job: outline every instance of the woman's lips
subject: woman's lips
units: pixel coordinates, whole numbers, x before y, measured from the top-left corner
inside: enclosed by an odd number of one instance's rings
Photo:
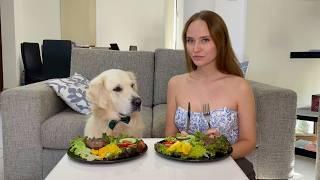
[[[200,60],[205,56],[196,55],[191,57],[193,58],[192,59],[196,60]]]

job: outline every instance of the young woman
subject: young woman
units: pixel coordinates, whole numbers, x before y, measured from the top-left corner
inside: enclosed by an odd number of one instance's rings
[[[189,72],[184,74],[178,75],[171,78],[168,83],[167,100],[166,131],[166,136],[175,136],[177,132],[188,133],[193,133],[197,131],[205,132],[211,135],[217,135],[222,134],[226,136],[231,143],[233,148],[232,156],[250,179],[255,179],[255,174],[251,163],[244,158],[255,149],[256,141],[256,119],[255,106],[253,94],[249,84],[244,78],[233,50],[230,41],[227,28],[222,18],[217,14],[211,11],[202,11],[193,15],[186,23],[183,32],[183,40],[187,65]],[[210,115],[209,123],[205,118],[203,112],[203,106],[209,103]],[[190,125],[187,130],[187,111],[189,102],[191,111]]]

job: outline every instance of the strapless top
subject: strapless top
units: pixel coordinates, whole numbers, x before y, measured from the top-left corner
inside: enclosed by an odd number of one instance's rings
[[[221,108],[220,108],[210,111],[210,124],[211,128],[217,128],[221,134],[225,135],[231,144],[233,144],[238,141],[239,135],[238,120],[237,111],[235,111],[229,108],[225,107]],[[190,112],[190,124],[188,133],[193,133],[197,131],[204,132],[209,128],[208,124],[202,112]],[[183,109],[182,107],[178,107],[176,111],[175,118],[175,124],[179,131],[185,131],[187,123],[187,110]]]

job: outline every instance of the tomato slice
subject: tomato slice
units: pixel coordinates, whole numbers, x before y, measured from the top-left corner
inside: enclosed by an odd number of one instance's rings
[[[130,148],[134,147],[133,148],[137,147],[137,144],[133,143],[129,141],[122,141],[122,142],[118,144],[117,143],[118,147],[123,148],[132,147]]]
[[[175,143],[176,142],[170,141],[165,141],[161,143],[168,147]]]
[[[127,140],[124,140],[120,143],[124,143],[131,144],[133,143]]]
[[[125,148],[129,146],[130,145],[132,144],[130,143],[120,143],[116,145],[121,148]]]
[[[137,146],[137,144],[130,144],[126,147],[132,148],[136,148]]]

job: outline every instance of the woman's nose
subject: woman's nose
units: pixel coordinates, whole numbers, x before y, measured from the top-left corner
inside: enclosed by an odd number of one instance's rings
[[[195,51],[196,52],[201,50],[201,44],[199,42],[195,42],[194,44],[193,51]]]

